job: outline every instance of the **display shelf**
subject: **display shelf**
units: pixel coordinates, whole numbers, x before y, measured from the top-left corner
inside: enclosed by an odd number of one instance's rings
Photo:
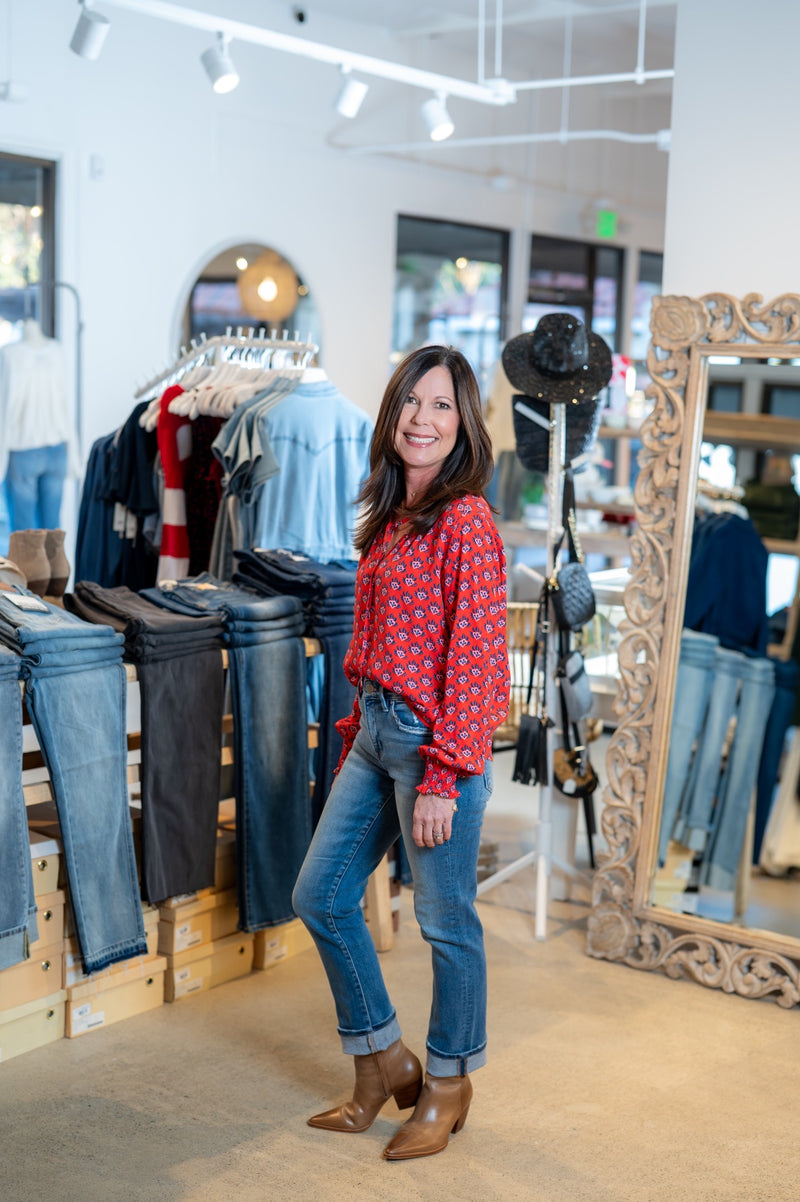
[[[791,454],[800,452],[800,420],[760,414],[738,413],[725,413],[707,410],[704,417],[703,434],[705,440],[714,443],[758,450],[784,451]]]
[[[628,556],[630,539],[629,534],[618,531],[596,531],[579,529],[579,538],[584,552],[604,555],[613,558]],[[548,539],[548,529],[529,526],[523,522],[501,521],[496,524],[502,540],[506,548],[524,547],[546,547]],[[596,510],[601,506],[594,506]]]

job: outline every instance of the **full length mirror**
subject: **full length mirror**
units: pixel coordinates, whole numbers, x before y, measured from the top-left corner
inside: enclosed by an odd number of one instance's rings
[[[619,725],[610,743],[603,827],[611,851],[595,878],[589,930],[589,953],[750,996],[775,995],[783,1006],[799,1002],[800,896],[795,898],[793,830],[800,752],[791,732],[798,671],[792,653],[797,627],[797,509],[792,456],[800,450],[800,421],[784,414],[797,411],[800,346],[800,296],[786,295],[766,305],[754,294],[740,301],[722,293],[699,298],[661,297],[654,302],[648,360],[654,409],[641,431],[643,447],[635,495],[638,522],[620,654]],[[771,519],[765,500],[778,500]]]

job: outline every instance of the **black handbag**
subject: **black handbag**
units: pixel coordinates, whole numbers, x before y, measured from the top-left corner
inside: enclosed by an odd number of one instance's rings
[[[533,647],[531,653],[531,662],[526,700],[526,711],[521,714],[512,780],[528,785],[548,784],[548,765],[547,730],[554,725],[547,715],[544,696],[547,656],[547,626],[545,618],[547,607],[547,591],[546,585],[539,604]],[[537,652],[542,639],[542,683],[536,694],[535,713],[530,712],[535,683]]]
[[[554,558],[558,555],[565,532],[568,540],[569,560],[556,572],[551,588],[553,607],[558,626],[563,631],[579,631],[596,613],[595,598],[589,574],[583,562],[576,538],[576,524],[574,504],[574,481],[571,469],[565,471],[562,518],[563,528],[561,538],[556,546]]]

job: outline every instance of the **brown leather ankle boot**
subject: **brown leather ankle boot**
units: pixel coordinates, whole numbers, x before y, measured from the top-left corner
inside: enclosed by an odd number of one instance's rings
[[[70,572],[70,566],[64,550],[65,531],[58,529],[45,531],[45,549],[50,567],[50,580],[47,592],[49,596],[62,597],[66,588]]]
[[[405,1047],[400,1039],[383,1051],[354,1057],[356,1078],[353,1098],[342,1105],[309,1118],[308,1125],[328,1130],[356,1133],[366,1130],[373,1122],[380,1110],[392,1094],[400,1110],[410,1108],[415,1104],[422,1084],[422,1067],[417,1057]]]
[[[451,1134],[458,1132],[465,1124],[473,1092],[469,1076],[437,1077],[426,1073],[425,1080],[413,1114],[384,1150],[383,1155],[387,1160],[398,1160],[421,1157],[438,1153],[446,1148]]]
[[[9,557],[20,569],[27,579],[27,586],[30,591],[41,596],[47,593],[50,582],[50,566],[45,547],[45,531],[42,529],[15,530],[9,536]]]

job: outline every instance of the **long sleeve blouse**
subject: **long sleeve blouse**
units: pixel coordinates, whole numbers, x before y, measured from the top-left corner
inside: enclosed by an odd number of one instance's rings
[[[357,571],[354,634],[343,665],[351,684],[367,678],[400,695],[432,733],[431,741],[419,747],[426,766],[419,792],[457,798],[457,776],[482,773],[485,760],[491,757],[491,737],[506,715],[509,697],[509,671],[506,638],[506,586],[504,549],[486,501],[470,494],[451,502],[431,529],[423,535],[407,534],[391,545],[399,521],[391,520],[360,562]],[[341,764],[353,743],[361,721],[358,696],[351,714],[336,724],[344,742]]]

